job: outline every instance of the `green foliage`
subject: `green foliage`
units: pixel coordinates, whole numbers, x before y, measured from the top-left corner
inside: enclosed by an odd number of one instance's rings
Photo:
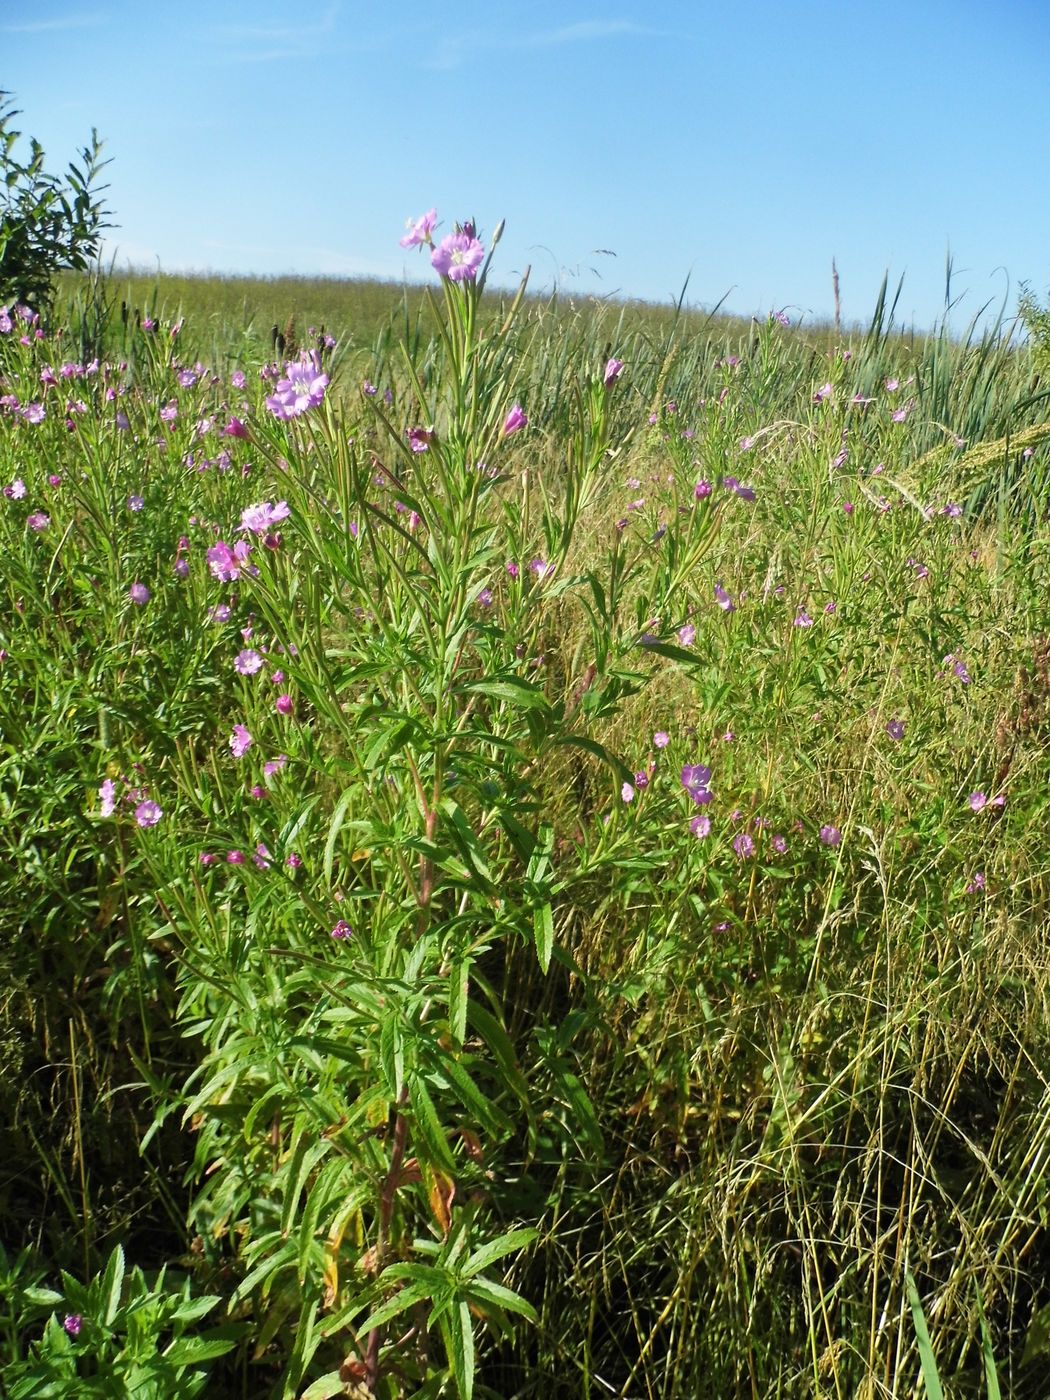
[[[91,143],[78,153],[78,163],[71,163],[63,177],[45,170],[45,154],[39,143],[31,137],[28,160],[17,156],[16,149],[21,133],[11,125],[19,113],[8,101],[9,93],[0,93],[0,301],[23,303],[40,312],[49,308],[55,276],[62,270],[86,271],[99,254],[101,231],[109,226],[98,180],[105,163],[101,158],[101,142],[93,129]]]
[[[1046,402],[1031,394],[1031,353],[1001,335],[911,343],[891,332],[886,302],[849,346],[804,332],[552,305],[490,291],[481,279],[422,294],[334,348],[298,323],[332,385],[309,411],[278,421],[263,402],[275,389],[258,315],[181,325],[158,287],[104,325],[112,284],[75,313],[127,366],[61,365],[68,338],[0,338],[0,375],[19,401],[0,418],[0,665],[0,901],[13,912],[5,945],[5,1237],[14,1263],[5,1347],[19,1367],[95,1356],[87,1320],[74,1345],[41,1289],[61,1268],[103,1272],[84,1318],[99,1316],[115,1238],[142,1269],[177,1259],[244,1338],[210,1367],[208,1394],[323,1399],[364,1387],[374,1395],[917,1395],[933,1357],[954,1386],[995,1374],[1020,1395],[1045,1360],[1044,1211],[1050,1129],[1045,749],[1050,733]],[[155,1302],[153,1362],[172,1357],[171,1312]],[[694,764],[711,766],[711,802],[694,801],[680,776]],[[132,1336],[123,1323],[105,1337],[107,1366]],[[283,506],[256,534],[244,510]],[[908,1277],[922,1280],[922,1345]],[[514,404],[529,426],[505,431]]]
[[[1050,306],[1043,306],[1029,285],[1023,284],[1019,301],[1019,316],[1031,341],[1033,359],[1041,375],[1050,374]]]
[[[20,1281],[20,1260],[13,1271],[5,1267],[2,1283],[5,1307],[13,1321],[8,1327],[9,1347],[1,1372],[9,1400],[46,1400],[73,1395],[112,1400],[134,1395],[145,1400],[189,1400],[204,1393],[209,1383],[210,1363],[233,1349],[241,1329],[233,1324],[201,1330],[199,1325],[222,1300],[216,1296],[193,1296],[189,1279],[169,1280],[163,1269],[151,1284],[139,1267],[126,1272],[123,1250],[118,1246],[110,1255],[104,1270],[84,1286],[64,1272],[58,1291]],[[43,1331],[21,1356],[23,1338],[38,1330],[28,1324],[48,1312]]]

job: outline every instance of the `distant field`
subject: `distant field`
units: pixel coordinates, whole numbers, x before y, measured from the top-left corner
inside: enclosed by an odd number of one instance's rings
[[[169,322],[183,314],[199,335],[268,347],[274,326],[284,331],[292,318],[301,337],[311,325],[359,345],[369,345],[395,321],[427,316],[426,287],[365,279],[283,276],[188,275],[153,273],[143,269],[109,274],[101,283],[103,301],[116,314],[124,305],[132,322],[137,314],[158,317]],[[673,325],[686,334],[703,333],[735,342],[752,332],[752,320],[683,306],[562,295],[550,296],[527,292],[527,305],[531,312],[565,321],[579,316],[608,328],[621,324],[651,334],[666,334]],[[61,282],[60,307],[69,307],[86,297],[87,280],[68,275]],[[834,326],[818,323],[807,326],[806,335],[822,343],[834,337]],[[514,291],[490,291],[489,300],[494,307],[509,304]]]

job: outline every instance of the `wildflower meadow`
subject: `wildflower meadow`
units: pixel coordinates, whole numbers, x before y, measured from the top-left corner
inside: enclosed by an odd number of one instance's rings
[[[1029,339],[1005,324],[904,335],[886,288],[866,329],[797,326],[779,309],[752,323],[495,290],[500,234],[427,211],[401,238],[431,281],[421,294],[376,289],[373,322],[217,319],[206,286],[195,307],[94,275],[67,276],[49,313],[13,302],[0,310],[0,882],[2,986],[0,1365],[10,1400],[44,1397],[588,1397],[1045,1397],[1050,1366],[1050,386],[1038,304],[1029,301]]]

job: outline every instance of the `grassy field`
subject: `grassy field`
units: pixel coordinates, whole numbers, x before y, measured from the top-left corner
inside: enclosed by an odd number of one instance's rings
[[[980,336],[902,336],[884,297],[866,329],[846,334],[645,308],[530,300],[435,276],[432,292],[343,283],[152,280],[63,285],[52,327],[13,315],[1,336],[0,905],[3,917],[0,1323],[4,1383],[13,1400],[52,1395],[678,1397],[1044,1396],[1050,1337],[1050,966],[1050,588],[1050,404],[1039,355],[997,325]]]

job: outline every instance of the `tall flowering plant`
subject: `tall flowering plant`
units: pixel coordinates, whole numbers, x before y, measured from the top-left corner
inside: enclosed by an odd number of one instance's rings
[[[573,873],[556,859],[556,833],[541,804],[538,776],[572,744],[609,764],[620,783],[628,773],[588,732],[594,713],[550,684],[535,656],[560,598],[587,585],[564,574],[576,531],[610,448],[604,408],[623,367],[610,360],[579,395],[581,423],[560,494],[538,489],[526,465],[532,412],[513,382],[516,321],[526,284],[497,318],[482,301],[498,227],[487,251],[470,222],[439,239],[434,210],[414,222],[403,243],[428,249],[440,287],[433,347],[404,346],[393,390],[341,400],[316,358],[278,369],[262,413],[237,418],[245,450],[264,466],[266,487],[206,552],[217,609],[235,594],[253,621],[233,662],[245,707],[209,777],[187,754],[181,793],[210,835],[194,873],[195,900],[178,881],[169,894],[186,943],[183,1016],[205,1039],[205,1057],[186,1104],[198,1127],[196,1224],[203,1238],[236,1237],[244,1274],[236,1298],[269,1319],[292,1306],[299,1320],[287,1393],[338,1394],[348,1380],[386,1397],[403,1393],[403,1379],[473,1393],[476,1349],[514,1314],[532,1320],[535,1309],[496,1273],[531,1244],[513,1164],[514,1143],[536,1145],[540,1122],[489,970],[500,944],[531,944],[544,973],[555,959],[558,898]],[[242,771],[252,801],[272,813],[266,838],[256,819],[236,834],[229,786]],[[566,1055],[554,1062],[554,1093],[586,1110]],[[232,890],[248,909],[241,930],[226,924]],[[280,691],[266,708],[256,698],[267,673]],[[317,1373],[338,1352],[336,1369]]]

